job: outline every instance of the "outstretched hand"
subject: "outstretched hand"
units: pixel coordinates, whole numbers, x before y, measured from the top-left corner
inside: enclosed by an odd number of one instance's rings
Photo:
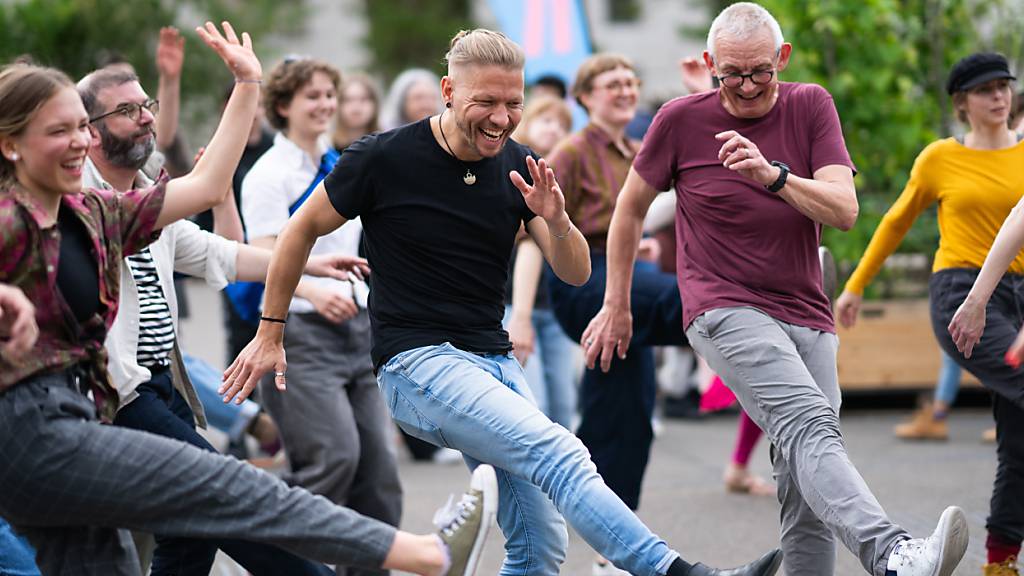
[[[565,214],[565,198],[555,178],[553,171],[542,158],[538,163],[532,156],[527,156],[526,162],[533,184],[529,185],[518,171],[511,171],[509,175],[512,182],[521,192],[528,207],[534,214],[541,217],[548,222],[558,221]]]
[[[262,77],[262,67],[252,48],[252,42],[248,33],[242,32],[241,41],[228,21],[222,21],[223,35],[212,22],[206,22],[204,26],[196,28],[197,33],[204,42],[215,51],[232,73],[237,80],[250,81],[259,81]]]
[[[258,331],[256,336],[241,352],[223,374],[223,382],[217,392],[223,396],[223,401],[227,403],[233,400],[235,404],[240,404],[252,393],[262,376],[272,370],[275,372],[275,384],[278,390],[282,391],[286,389],[286,374],[287,365],[284,348],[280,337],[265,337]]]
[[[156,64],[159,74],[165,78],[176,79],[180,77],[184,61],[185,41],[176,28],[172,27],[163,27],[160,31],[156,54]]]

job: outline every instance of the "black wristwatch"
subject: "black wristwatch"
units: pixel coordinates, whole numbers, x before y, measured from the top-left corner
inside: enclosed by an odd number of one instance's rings
[[[772,184],[764,186],[767,190],[773,193],[777,193],[785,186],[791,169],[785,163],[778,161],[772,161],[770,165],[780,168],[780,173],[777,179]]]

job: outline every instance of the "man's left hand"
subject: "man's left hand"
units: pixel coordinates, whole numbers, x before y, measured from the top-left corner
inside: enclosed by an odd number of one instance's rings
[[[350,274],[363,281],[370,275],[370,269],[367,260],[358,257],[341,254],[312,255],[308,261],[305,269],[305,273],[313,276],[326,277],[344,281],[350,279]]]
[[[715,135],[716,140],[724,143],[720,149],[718,157],[726,168],[738,172],[742,175],[764,186],[771,185],[779,178],[780,168],[773,166],[764,157],[756,145],[751,141],[735,131],[727,131]]]

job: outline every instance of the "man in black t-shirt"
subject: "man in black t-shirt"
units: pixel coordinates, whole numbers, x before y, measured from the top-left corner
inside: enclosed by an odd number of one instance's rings
[[[279,235],[268,279],[263,318],[255,338],[228,369],[222,391],[229,397],[246,397],[263,373],[275,370],[277,387],[284,391],[286,366],[282,338],[286,309],[301,272],[301,264],[316,239],[358,216],[362,219],[372,275],[369,308],[373,330],[373,357],[380,386],[393,417],[402,429],[416,437],[461,451],[470,467],[483,463],[495,465],[500,480],[498,520],[507,538],[504,574],[557,574],[567,549],[567,532],[561,511],[590,545],[616,565],[636,575],[703,576],[722,572],[685,562],[634,515],[602,481],[580,440],[549,420],[536,407],[502,325],[504,286],[516,234],[523,222],[554,271],[565,282],[580,286],[590,277],[588,244],[566,215],[563,195],[544,161],[508,138],[522,116],[524,52],[504,35],[483,29],[457,34],[447,56],[449,71],[440,84],[446,108],[442,114],[383,134],[367,136],[348,147],[336,167]],[[777,551],[731,575],[773,575],[780,560]],[[529,171],[532,186],[521,176]]]

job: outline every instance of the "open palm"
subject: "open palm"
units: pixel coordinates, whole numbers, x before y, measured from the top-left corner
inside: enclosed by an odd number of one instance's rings
[[[226,21],[222,22],[223,36],[212,22],[208,22],[203,26],[196,29],[201,39],[217,53],[237,80],[258,80],[262,78],[262,68],[259,60],[252,49],[252,42],[248,33],[243,32],[240,41],[231,25]]]
[[[534,185],[527,184],[524,178],[516,171],[510,172],[510,177],[514,185],[520,190],[529,209],[535,214],[548,221],[554,220],[564,213],[565,205],[564,196],[555,179],[554,172],[547,166],[546,161],[542,159],[538,162],[528,155],[526,162]]]

